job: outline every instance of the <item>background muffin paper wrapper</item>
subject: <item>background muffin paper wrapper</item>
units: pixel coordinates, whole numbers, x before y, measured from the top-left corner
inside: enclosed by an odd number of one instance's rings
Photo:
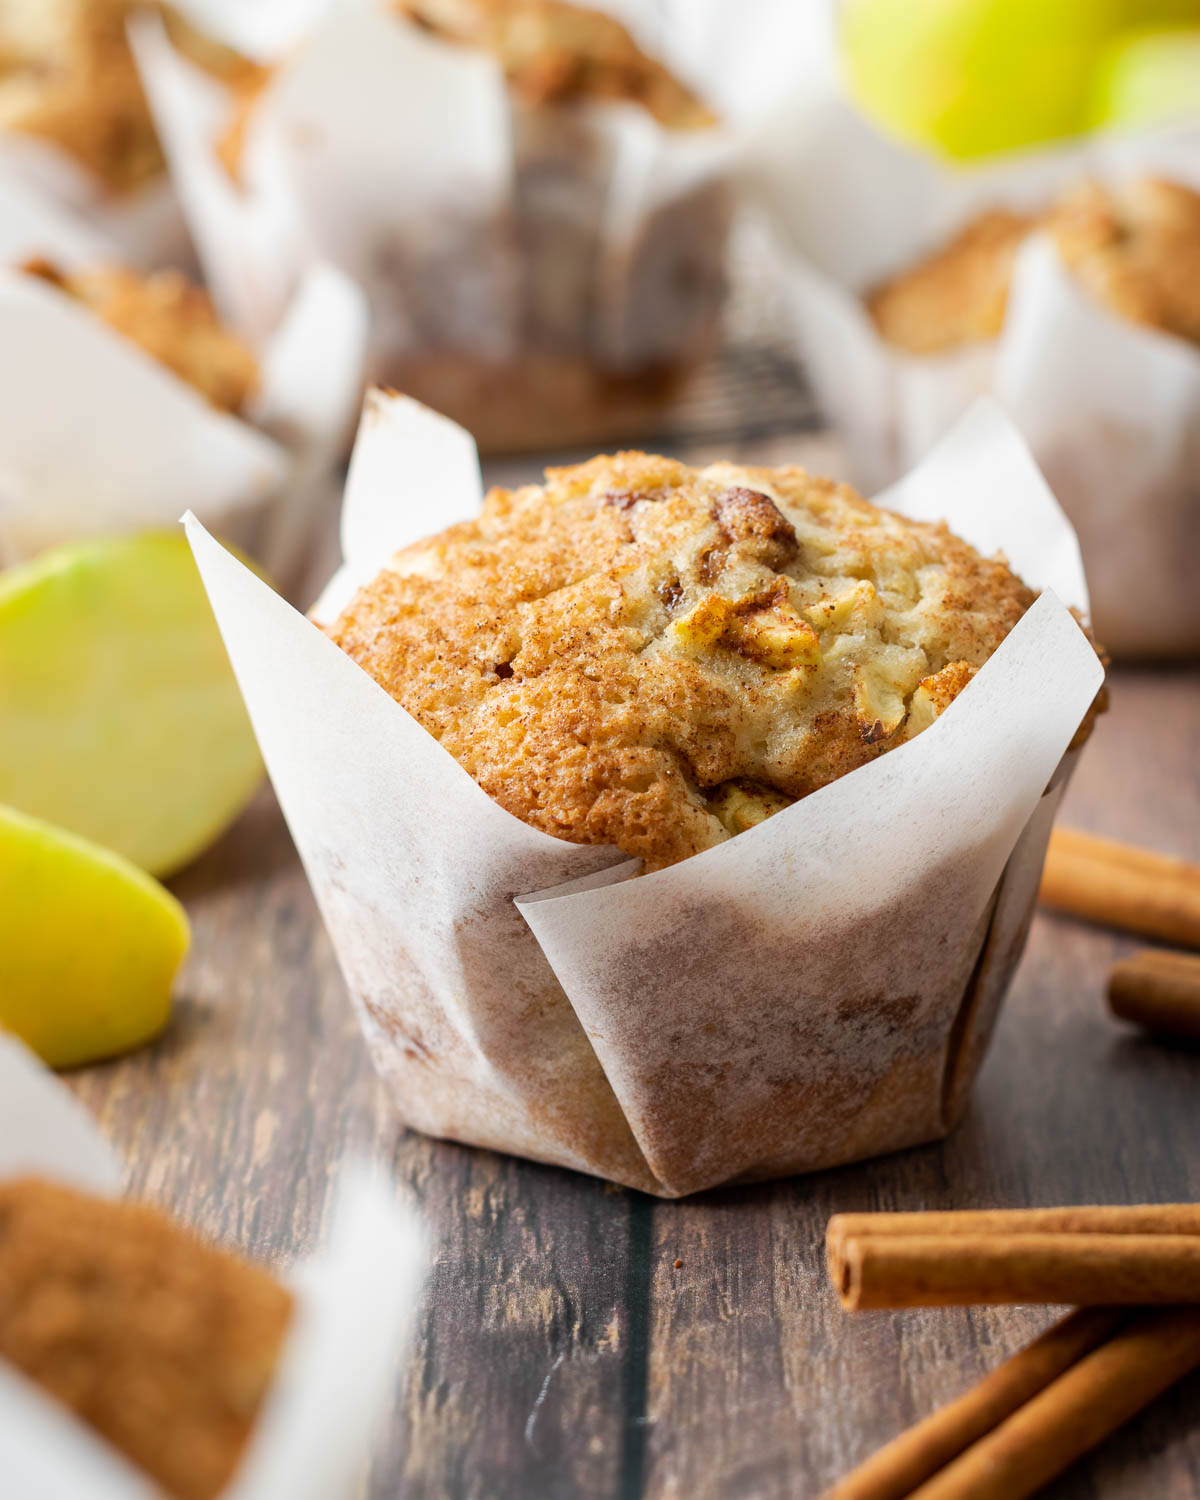
[[[803,34],[791,0],[764,0],[732,17],[720,0],[686,0],[650,35],[646,7],[612,5],[651,51],[694,85],[727,125],[697,130],[668,130],[637,105],[607,102],[565,110],[528,109],[511,100],[500,65],[489,53],[438,38],[365,1],[333,6],[281,66],[248,118],[237,183],[214,152],[230,117],[227,102],[171,48],[160,25],[144,19],[133,32],[136,54],[201,259],[220,303],[239,326],[250,328],[280,302],[314,253],[347,270],[366,290],[372,309],[373,368],[395,384],[431,355],[504,363],[523,353],[580,358],[618,376],[690,361],[709,349],[723,300],[725,245],[733,182],[748,127],[784,87]]]
[[[374,1432],[391,1403],[398,1358],[404,1350],[420,1295],[426,1257],[425,1230],[412,1212],[394,1203],[392,1194],[360,1167],[351,1170],[338,1189],[323,1247],[305,1264],[282,1278],[296,1296],[295,1310],[274,1379],[240,1467],[221,1500],[333,1500],[353,1494]],[[0,1357],[0,1471],[5,1496],[25,1500],[151,1500],[162,1492],[90,1429]],[[31,1174],[99,1195],[119,1197],[122,1169],[85,1110],[20,1042],[0,1036],[0,1181]]]
[[[61,147],[33,136],[10,131],[0,134],[0,172],[17,177],[33,191],[68,213],[84,218],[117,248],[123,262],[140,267],[195,264],[194,253],[178,196],[165,168],[159,177],[129,192],[114,194]]]
[[[1018,425],[1078,533],[1088,570],[1097,635],[1115,655],[1200,653],[1200,598],[1189,563],[1200,550],[1200,350],[1187,341],[1125,321],[1076,284],[1046,235],[1031,237],[1017,259],[1004,329],[997,342],[918,357],[893,348],[879,336],[861,298],[865,290],[911,265],[988,207],[1042,208],[1065,187],[1088,177],[1115,184],[1143,175],[1164,175],[1200,189],[1200,126],[1184,126],[1138,136],[1096,137],[1070,146],[1024,153],[971,169],[949,167],[880,135],[848,102],[833,81],[820,73],[794,95],[758,148],[755,177],[785,244],[782,263],[799,343],[820,404],[842,433],[857,484],[869,490],[891,481],[918,461],[980,393],[994,391]],[[779,138],[792,142],[788,155],[776,151]]]
[[[1051,588],[1086,608],[1086,590],[1074,536],[1016,434],[996,407],[974,410],[919,470],[882,498],[912,516],[943,517],[986,552],[1003,542],[1017,570],[1046,591],[950,710],[916,740],[802,800],[753,830],[678,865],[631,881],[637,867],[613,849],[568,844],[527,826],[496,805],[432,737],[327,638],[189,521],[192,544],[269,768],[374,1055],[406,1122],[421,1130],[583,1170],[668,1197],[735,1180],[815,1169],[942,1136],[959,1113],[1025,936],[1051,820],[1065,780],[1067,747],[1103,679],[1095,653]],[[317,608],[324,619],[400,545],[477,511],[482,489],[468,435],[411,402],[374,392],[365,410],[342,513],[346,561]]]
[[[304,560],[320,503],[333,500],[333,472],[360,397],[367,312],[360,293],[341,273],[327,266],[313,266],[272,331],[255,342],[263,378],[247,419],[218,411],[187,383],[56,288],[13,267],[41,255],[71,271],[109,264],[120,259],[109,240],[11,178],[0,175],[0,565],[8,565],[68,539],[174,525],[184,502],[212,527],[256,556],[280,582],[287,582]]]

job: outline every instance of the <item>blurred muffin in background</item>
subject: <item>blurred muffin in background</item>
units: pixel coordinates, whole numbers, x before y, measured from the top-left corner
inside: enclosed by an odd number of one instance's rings
[[[734,137],[701,96],[605,12],[554,0],[391,0],[373,7],[334,12],[255,89],[246,90],[210,146],[221,164],[234,218],[284,200],[297,207],[298,242],[258,265],[248,246],[243,301],[288,263],[314,253],[342,267],[364,287],[372,304],[373,376],[463,423],[490,452],[567,445],[645,432],[717,341],[726,297],[726,248],[733,203]],[[764,24],[746,26],[747,47],[769,45]]]
[[[144,275],[121,266],[105,266],[67,273],[45,258],[27,261],[20,269],[66,294],[194,388],[216,409],[233,414],[244,414],[260,383],[259,362],[250,347],[221,324],[208,294],[177,270],[163,270]]]
[[[1021,214],[1002,209],[989,210],[972,220],[944,247],[870,291],[865,301],[876,327],[887,342],[913,355],[934,354],[1000,336],[1015,257],[1026,237],[1039,229],[1051,234],[1063,262],[1083,287],[1119,316],[1181,338],[1200,343],[1200,194],[1182,184],[1149,176],[1116,187],[1085,180],[1064,193],[1042,214]]]
[[[1010,279],[1017,251],[1036,223],[1034,216],[994,208],[973,219],[943,247],[868,293],[867,305],[878,330],[889,343],[912,354],[935,353],[971,342],[990,340],[998,336],[1003,325]]]
[[[143,0],[4,0],[0,7],[0,131],[31,137],[60,149],[111,195],[119,196],[134,192],[164,175],[165,163],[127,39],[126,23],[134,11],[161,10],[176,45],[189,59],[232,87],[248,87],[260,72],[256,66],[200,34],[168,10]]]
[[[204,1243],[146,1204],[104,1200],[34,1177],[0,1183],[0,1356],[90,1426],[176,1500],[211,1500],[223,1492],[238,1467],[280,1357],[292,1310],[292,1296],[261,1269]]]
[[[512,222],[521,260],[520,348],[513,364],[501,367],[440,351],[396,369],[395,384],[469,427],[485,449],[517,449],[569,444],[646,432],[713,344],[725,295],[723,256],[729,208],[721,185],[673,196],[664,210],[648,217],[624,264],[606,265],[603,223],[611,180],[604,158],[605,146],[587,126],[587,106],[608,103],[635,107],[676,138],[716,128],[717,118],[693,92],[635,44],[625,27],[605,13],[554,0],[398,0],[397,13],[444,40],[492,52],[504,70],[511,96],[516,172]],[[602,279],[615,273],[618,294],[605,306]]]

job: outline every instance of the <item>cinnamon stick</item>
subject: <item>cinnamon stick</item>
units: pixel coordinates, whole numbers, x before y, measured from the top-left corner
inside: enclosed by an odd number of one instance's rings
[[[876,1236],[931,1235],[953,1237],[1048,1233],[1075,1234],[1079,1233],[1200,1235],[1200,1204],[1180,1203],[1120,1206],[1088,1205],[1022,1209],[842,1213],[832,1216],[827,1225],[827,1255],[832,1281],[839,1284],[842,1249],[847,1239],[865,1235]]]
[[[1034,1303],[1104,1305],[1153,1305],[1200,1302],[1200,1236],[1168,1234],[1036,1234],[858,1235],[847,1238],[840,1247],[838,1291],[844,1308],[851,1311],[953,1305]]]
[[[901,1500],[1006,1419],[1129,1321],[1130,1309],[1089,1309],[1080,1309],[1055,1324],[1031,1344],[996,1369],[964,1395],[908,1430],[827,1492],[825,1500]]]
[[[1114,966],[1108,985],[1108,998],[1111,1010],[1118,1017],[1158,1033],[1200,1041],[1200,957],[1161,950],[1145,950]]]
[[[1153,852],[1067,828],[1056,828],[1051,834],[1039,897],[1044,905],[1092,921],[1186,947],[1200,947],[1200,866]]]
[[[911,1500],[1024,1500],[1200,1364],[1200,1308],[1166,1308],[1142,1314],[1071,1367],[996,1428],[911,1494]]]

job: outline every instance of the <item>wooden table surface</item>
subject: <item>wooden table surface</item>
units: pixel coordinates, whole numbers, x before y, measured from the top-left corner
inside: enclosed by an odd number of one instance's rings
[[[584,1500],[804,1500],[1018,1348],[1052,1318],[1046,1309],[955,1310],[845,1316],[824,1278],[822,1242],[826,1218],[836,1210],[1200,1199],[1200,1051],[1148,1041],[1108,1019],[1102,996],[1107,969],[1132,941],[1040,914],[965,1122],[946,1143],[806,1178],[664,1203],[563,1171],[412,1135],[398,1125],[369,1063],[325,934],[276,804],[267,789],[225,838],[174,883],[194,922],[194,943],[171,1028],[154,1048],[70,1079],[128,1162],[129,1187],[246,1253],[283,1264],[313,1244],[342,1161],[360,1155],[383,1162],[429,1218],[435,1249],[417,1340],[397,1378],[396,1409],[363,1486],[372,1500]],[[1068,794],[1067,822],[1200,859],[1200,672],[1114,671],[1111,712],[1100,724]],[[1200,1495],[1200,1375],[1182,1385],[1046,1492],[1060,1500],[1193,1500]],[[828,448],[810,436],[755,444],[760,462],[792,457],[826,468]]]

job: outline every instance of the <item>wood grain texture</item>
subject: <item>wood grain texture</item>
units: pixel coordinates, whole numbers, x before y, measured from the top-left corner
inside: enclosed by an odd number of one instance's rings
[[[305,1251],[318,1233],[341,1162],[357,1154],[384,1161],[430,1219],[436,1251],[416,1346],[398,1378],[396,1412],[363,1485],[370,1500],[784,1500],[812,1496],[909,1423],[956,1395],[1052,1321],[1051,1309],[959,1309],[850,1317],[839,1311],[822,1263],[825,1222],[833,1211],[1200,1199],[1200,1050],[1158,1043],[1114,1023],[1102,998],[1107,968],[1135,942],[1062,918],[1040,915],[966,1119],[949,1141],[874,1163],[679,1203],[654,1201],[577,1176],[419,1137],[398,1128],[372,1072],[328,944],[278,810],[266,790],[226,839],[174,883],[194,922],[195,940],[173,1026],[155,1048],[72,1076],[72,1085],[128,1160],[129,1186],[226,1242],[278,1265]],[[1115,672],[1112,713],[1100,724],[1068,795],[1067,820],[1115,837],[1200,859],[1200,672]],[[1200,1378],[1192,1378],[1046,1492],[1057,1500],[1193,1500],[1200,1492]],[[798,444],[779,441],[755,450],[758,462],[795,456]],[[825,467],[827,450],[809,447],[811,467]]]

